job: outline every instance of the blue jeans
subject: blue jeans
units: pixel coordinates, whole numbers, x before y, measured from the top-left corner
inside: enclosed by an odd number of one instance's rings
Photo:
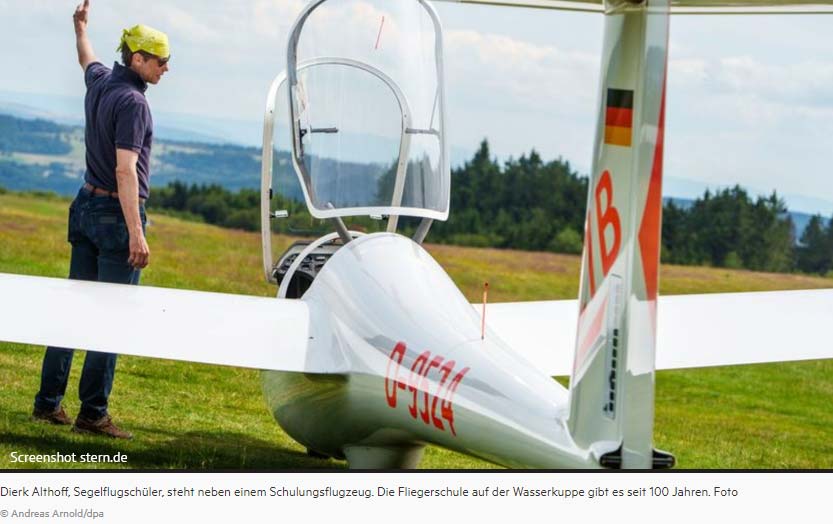
[[[69,209],[68,240],[72,246],[69,279],[138,285],[141,271],[128,265],[129,249],[129,235],[119,201],[108,196],[94,196],[82,187]],[[79,397],[81,401],[80,416],[95,420],[107,415],[108,400],[113,384],[117,355],[92,351],[87,353],[79,384]],[[35,409],[45,411],[56,410],[60,405],[66,391],[74,350],[65,348],[47,347],[43,362],[40,389],[35,398]],[[98,328],[94,312],[90,312],[88,325],[77,326],[80,330]],[[146,223],[145,207],[139,206],[143,229]],[[125,324],[129,326],[133,319],[125,319]]]

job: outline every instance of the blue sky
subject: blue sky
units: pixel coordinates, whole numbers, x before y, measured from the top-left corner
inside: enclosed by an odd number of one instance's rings
[[[827,33],[830,16],[680,16],[672,18],[667,118],[666,195],[695,196],[706,186],[742,185],[756,192],[778,191],[787,196],[791,209],[833,214],[833,178],[826,172],[833,132],[833,46]],[[601,15],[437,2],[446,32],[446,58],[451,143],[459,150],[473,151],[481,139],[488,136],[494,153],[500,157],[517,156],[535,148],[546,158],[564,157],[585,174],[589,171],[604,19]],[[91,36],[97,53],[106,63],[116,59],[115,49],[121,29],[142,22],[167,31],[171,37],[173,57],[170,74],[148,92],[158,124],[214,119],[239,141],[258,143],[265,95],[272,78],[284,67],[284,46],[288,30],[305,0],[263,0],[211,2],[180,0],[134,2],[92,0]],[[18,97],[53,107],[57,95],[70,113],[76,99],[79,116],[84,87],[75,56],[71,17],[75,3],[58,0],[0,0],[4,23],[0,100]]]

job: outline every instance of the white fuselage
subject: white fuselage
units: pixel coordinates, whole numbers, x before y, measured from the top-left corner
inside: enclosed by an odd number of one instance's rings
[[[599,467],[590,450],[577,449],[566,427],[569,392],[550,377],[537,371],[488,330],[482,340],[480,317],[438,264],[421,246],[400,235],[380,233],[353,240],[332,257],[303,298],[310,308],[310,319],[318,328],[309,342],[309,358],[324,359],[344,373],[334,375],[264,372],[264,392],[271,411],[288,434],[312,450],[338,457],[347,457],[353,467],[395,467],[410,462],[353,460],[360,450],[398,450],[412,455],[428,442],[512,467]]]

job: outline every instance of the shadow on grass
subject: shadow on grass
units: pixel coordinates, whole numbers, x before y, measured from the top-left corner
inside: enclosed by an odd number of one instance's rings
[[[238,470],[265,470],[342,469],[346,464],[340,461],[312,458],[302,452],[282,447],[276,443],[233,432],[188,432],[180,434],[172,434],[172,438],[151,442],[143,441],[141,435],[130,441],[120,441],[101,436],[79,435],[71,432],[69,427],[52,426],[35,422],[26,422],[31,425],[41,425],[45,434],[39,435],[3,432],[0,436],[0,447],[23,454],[53,454],[57,452],[64,454],[75,453],[78,461],[66,468],[60,463],[38,465],[52,469],[98,469],[125,468],[124,464],[101,463],[88,465],[80,462],[80,457],[85,454],[113,456],[120,452],[127,456],[126,467],[131,469]],[[131,426],[132,430],[149,435],[154,434],[154,429]],[[21,463],[7,465],[26,470],[29,465]]]

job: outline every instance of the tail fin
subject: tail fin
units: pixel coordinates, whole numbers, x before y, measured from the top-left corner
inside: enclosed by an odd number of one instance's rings
[[[570,430],[577,444],[607,456],[599,457],[602,465],[635,468],[653,468],[654,357],[662,197],[661,192],[669,0],[649,0],[638,7],[623,0],[606,1],[605,31],[594,164],[589,189],[581,283],[579,297],[580,310],[574,365],[570,385],[571,393]]]

